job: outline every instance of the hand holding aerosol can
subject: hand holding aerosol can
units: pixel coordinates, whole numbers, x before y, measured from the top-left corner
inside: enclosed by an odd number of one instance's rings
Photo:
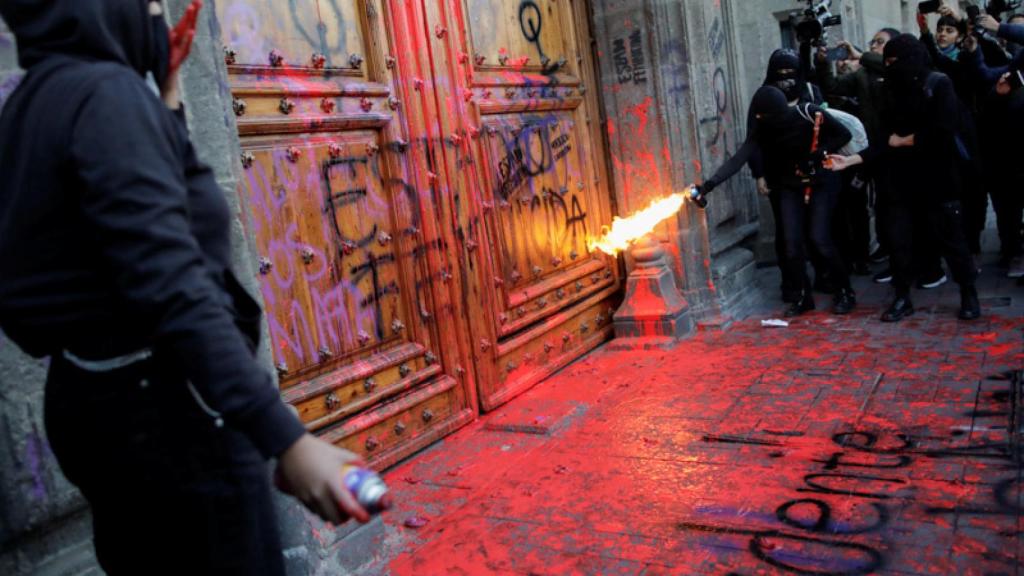
[[[375,515],[392,507],[392,499],[387,487],[379,475],[371,470],[351,465],[342,466],[341,472],[345,486],[363,508],[371,515]]]
[[[702,209],[706,208],[708,204],[705,194],[711,190],[704,186],[698,184],[694,184],[688,187],[688,191],[687,198],[697,206]]]
[[[385,485],[377,474],[367,469],[358,455],[333,445],[307,433],[279,456],[275,482],[279,489],[295,497],[326,522],[340,524],[351,518],[363,523],[368,522],[373,515],[391,506],[391,498]]]

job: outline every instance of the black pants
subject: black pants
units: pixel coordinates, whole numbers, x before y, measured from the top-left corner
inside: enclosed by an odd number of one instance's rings
[[[833,224],[833,238],[845,263],[867,263],[870,251],[870,226],[868,209],[867,184],[866,177],[858,170],[848,170],[841,174],[843,183]]]
[[[49,441],[66,477],[80,488],[92,509],[96,554],[101,566],[110,576],[148,574],[285,575],[267,468],[262,456],[241,433],[215,424],[215,419],[201,409],[182,377],[173,375],[174,370],[154,358],[110,372],[100,373],[84,371],[60,356],[53,357],[46,387],[45,420]]]
[[[916,202],[896,201],[889,206],[889,238],[892,252],[890,261],[893,273],[893,284],[897,296],[908,296],[919,264],[914,263],[915,247],[925,243],[932,244],[945,259],[955,280],[962,288],[974,286],[977,273],[964,233],[963,216],[960,201],[944,202],[921,200]],[[919,229],[930,233],[924,239],[918,234]]]
[[[993,181],[991,192],[996,216],[1000,245],[1001,256],[1006,259],[1011,259],[1021,255],[1024,241],[1024,189],[1024,174],[1018,175],[1004,175],[996,177]]]
[[[807,280],[806,265],[808,258],[807,248],[808,244],[828,271],[835,286],[840,289],[850,289],[850,283],[847,270],[832,237],[832,222],[839,199],[841,182],[838,176],[829,174],[823,177],[812,193],[810,204],[805,204],[803,189],[783,188],[779,191],[782,234],[784,238],[784,262],[790,278],[803,278],[804,292],[810,292],[811,286]]]

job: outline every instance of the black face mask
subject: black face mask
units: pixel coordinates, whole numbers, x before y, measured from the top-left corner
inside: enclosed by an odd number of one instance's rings
[[[794,79],[782,79],[784,80],[779,80],[773,83],[773,85],[784,93],[788,101],[798,100],[800,93],[799,83]]]
[[[163,15],[151,16],[152,25],[153,43],[152,58],[149,65],[149,71],[153,74],[158,86],[162,87],[166,80],[169,73],[170,61],[170,46],[169,29]]]

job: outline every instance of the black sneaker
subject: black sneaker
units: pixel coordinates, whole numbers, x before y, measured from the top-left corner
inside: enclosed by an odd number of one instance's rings
[[[794,317],[802,315],[804,313],[815,309],[815,304],[812,295],[809,293],[805,293],[799,300],[791,304],[784,313],[784,317]]]
[[[917,284],[918,288],[925,289],[934,289],[946,283],[948,279],[945,273],[939,273],[939,275],[928,278],[920,279]]]
[[[891,269],[888,268],[878,273],[873,276],[873,282],[883,284],[892,282],[893,275]]]
[[[980,305],[975,286],[961,288],[961,308],[958,314],[958,318],[962,320],[973,320],[977,319],[981,316]]]
[[[873,263],[880,263],[884,262],[889,258],[889,254],[881,246],[869,256],[869,260]]]
[[[881,318],[882,322],[897,322],[914,313],[914,309],[911,301],[908,297],[904,296],[902,297],[897,297],[890,306],[883,314]]]
[[[832,310],[833,314],[842,315],[849,314],[856,306],[856,298],[852,289],[844,288],[839,291],[834,298]]]
[[[859,276],[866,276],[872,274],[868,263],[862,261],[860,262],[854,262],[851,267],[851,271],[854,275]]]

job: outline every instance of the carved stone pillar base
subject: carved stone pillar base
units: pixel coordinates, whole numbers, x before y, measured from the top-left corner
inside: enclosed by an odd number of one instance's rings
[[[636,266],[628,276],[624,301],[614,316],[616,339],[630,339],[630,346],[659,347],[671,345],[692,331],[693,323],[688,303],[678,289],[672,272],[666,259],[666,253],[657,241],[650,236],[646,236],[635,244],[631,252]]]

